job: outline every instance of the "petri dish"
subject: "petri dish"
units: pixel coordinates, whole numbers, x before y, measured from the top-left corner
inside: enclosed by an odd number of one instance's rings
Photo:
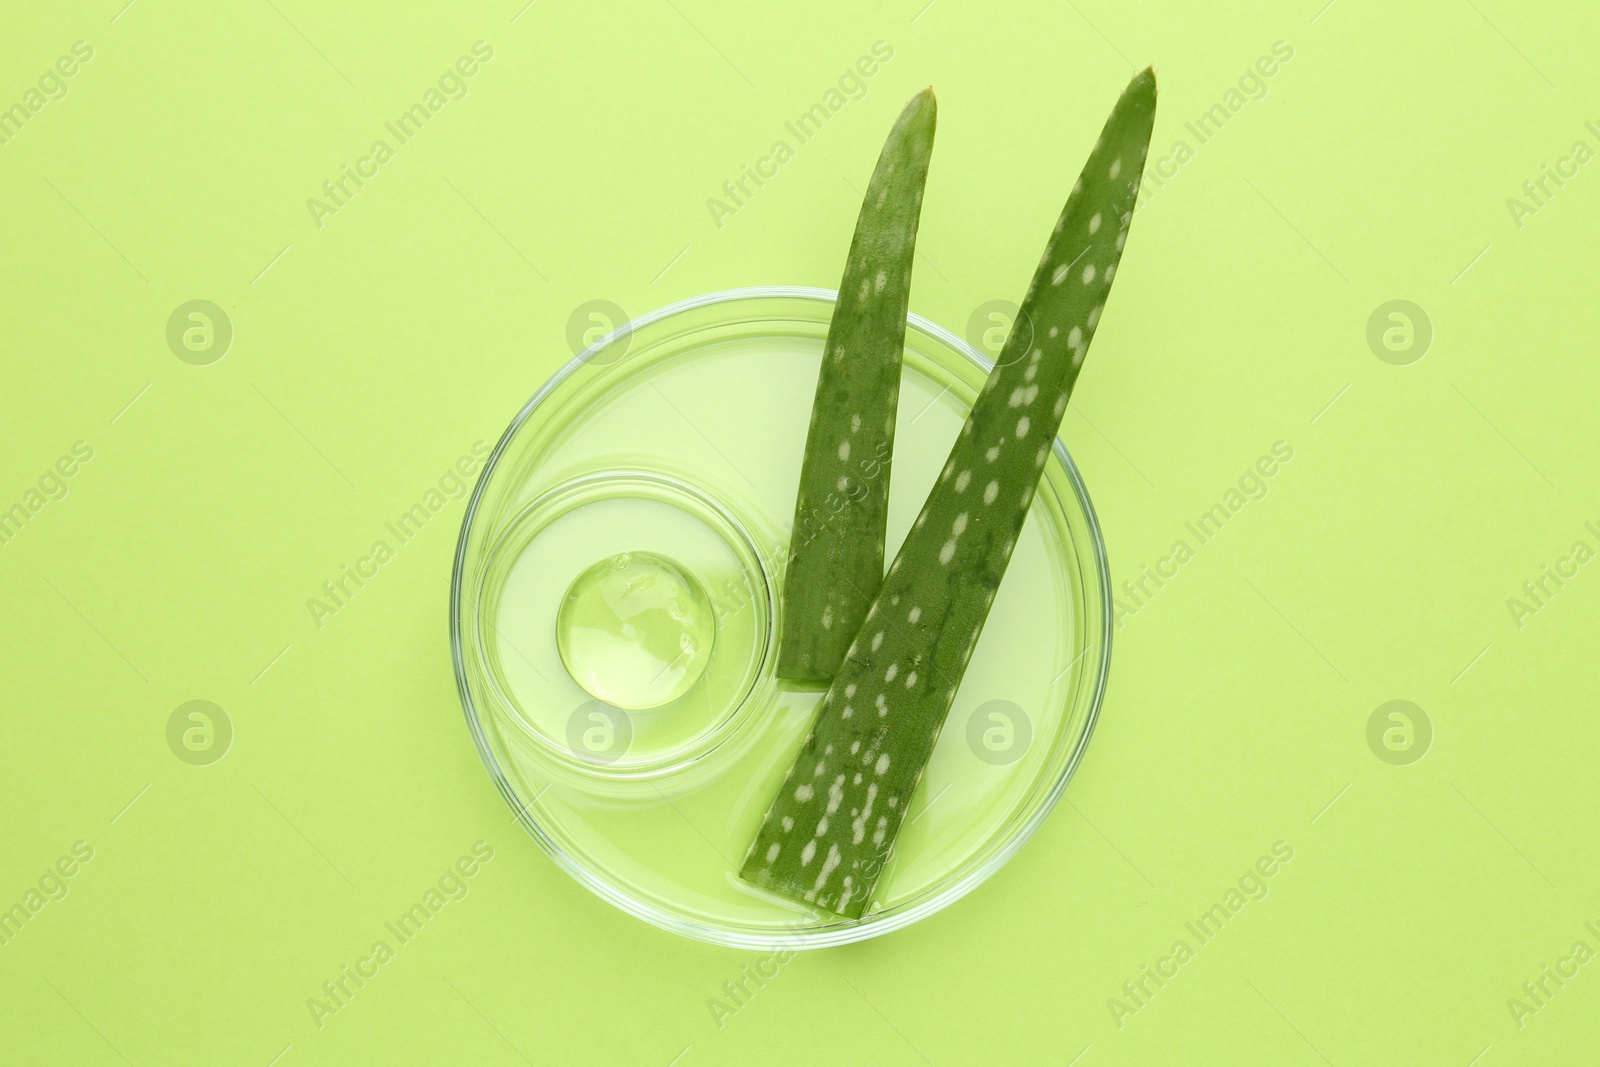
[[[823,688],[781,681],[773,675],[785,556],[814,389],[836,293],[818,288],[765,287],[711,293],[663,307],[606,334],[560,369],[518,412],[488,458],[466,509],[455,557],[450,600],[452,657],[465,718],[489,775],[526,831],[571,875],[611,904],[660,927],[709,942],[751,948],[809,948],[853,942],[901,928],[962,898],[1007,861],[1043,821],[1065,788],[1089,741],[1108,677],[1112,612],[1104,545],[1086,489],[1064,446],[1057,440],[1010,566],[867,914],[851,920],[773,895],[737,878],[748,847],[820,704]],[[908,323],[890,491],[888,553],[891,559],[935,480],[989,370],[990,361],[951,332],[913,313]]]

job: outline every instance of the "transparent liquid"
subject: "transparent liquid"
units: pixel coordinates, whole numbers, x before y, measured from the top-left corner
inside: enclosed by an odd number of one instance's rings
[[[555,619],[557,650],[572,680],[595,698],[625,711],[657,708],[683,696],[699,680],[711,658],[717,624],[709,596],[697,578],[670,559],[647,552],[623,552],[584,569],[569,588]]]

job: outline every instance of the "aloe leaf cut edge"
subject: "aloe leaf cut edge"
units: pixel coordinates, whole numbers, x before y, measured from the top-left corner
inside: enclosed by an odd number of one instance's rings
[[[936,103],[930,87],[914,96],[899,115],[884,145],[864,197],[827,336],[809,426],[784,584],[777,675],[795,681],[828,681],[838,669],[882,580],[891,456],[915,241],[936,124]]]
[[[740,873],[747,882],[850,918],[864,913],[957,691],[1028,511],[1121,256],[1149,143],[1156,102],[1155,74],[1148,68],[1135,76],[1117,102],[1055,227],[1007,340],[932,491],[873,600],[822,702],[816,719],[761,824]]]

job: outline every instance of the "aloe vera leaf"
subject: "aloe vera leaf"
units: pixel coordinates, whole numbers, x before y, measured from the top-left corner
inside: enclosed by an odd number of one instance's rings
[[[767,813],[740,873],[752,883],[855,919],[866,907],[955,696],[1032,500],[1088,345],[1096,329],[1127,235],[1153,122],[1157,89],[1149,68],[1135,77],[1118,100],[1049,240],[1016,322],[936,482],[821,704],[817,719]]]
[[[790,680],[826,681],[835,675],[883,577],[890,466],[915,240],[936,123],[936,103],[931,87],[914,96],[899,115],[883,147],[863,201],[828,332],[808,432],[784,586],[777,675]]]

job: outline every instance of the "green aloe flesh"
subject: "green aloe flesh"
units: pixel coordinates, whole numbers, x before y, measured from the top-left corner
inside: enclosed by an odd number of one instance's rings
[[[749,851],[740,874],[748,882],[851,918],[864,913],[940,732],[1028,511],[1088,346],[1099,320],[1128,231],[1153,122],[1157,89],[1149,69],[1134,77],[1114,108],[1051,236],[1015,323],[937,482],[887,574]]]
[[[891,455],[915,241],[936,124],[936,103],[930,87],[912,98],[893,125],[866,191],[829,328],[809,426],[784,585],[777,675],[794,681],[827,681],[836,674],[882,580]]]

